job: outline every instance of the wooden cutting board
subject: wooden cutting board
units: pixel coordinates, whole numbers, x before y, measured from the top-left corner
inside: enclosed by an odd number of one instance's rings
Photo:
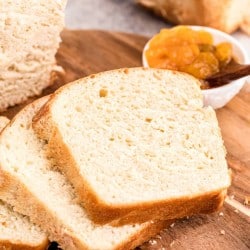
[[[227,159],[229,165],[233,173],[233,183],[229,191],[229,198],[226,200],[224,208],[219,212],[209,215],[197,215],[177,221],[153,239],[141,246],[140,249],[154,250],[157,249],[188,249],[201,250],[205,249],[232,250],[250,249],[250,209],[248,205],[244,205],[250,197],[250,84],[248,84],[242,90],[227,106],[216,111],[226,148],[228,152]],[[85,76],[91,74],[106,70],[124,67],[128,67],[141,66],[141,56],[143,47],[148,39],[141,36],[129,34],[99,31],[75,31],[65,30],[62,34],[62,43],[57,56],[58,63],[63,66],[66,72],[65,76],[58,75],[54,85],[44,91],[42,95],[46,95],[52,92],[62,85],[66,83]],[[26,104],[37,98],[31,98],[24,104],[11,108],[2,114],[11,118]]]

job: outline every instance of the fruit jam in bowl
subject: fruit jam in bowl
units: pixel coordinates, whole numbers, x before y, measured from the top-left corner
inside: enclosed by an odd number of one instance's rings
[[[236,61],[242,64],[247,64],[249,61],[247,54],[237,40],[225,33],[212,28],[200,26],[175,26],[174,28],[162,30],[148,41],[143,50],[142,62],[144,67],[158,68],[175,70],[185,72],[192,75],[200,80],[205,106],[211,106],[214,108],[218,108],[222,107],[236,95],[244,85],[246,78],[239,79],[218,87],[211,87],[205,79],[217,73],[227,65]]]

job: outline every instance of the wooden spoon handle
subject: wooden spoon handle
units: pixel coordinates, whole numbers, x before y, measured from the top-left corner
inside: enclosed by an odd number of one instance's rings
[[[212,76],[205,80],[209,82],[210,87],[217,87],[225,84],[231,81],[241,78],[245,76],[250,75],[250,65],[244,65],[236,64],[224,71],[218,73]]]

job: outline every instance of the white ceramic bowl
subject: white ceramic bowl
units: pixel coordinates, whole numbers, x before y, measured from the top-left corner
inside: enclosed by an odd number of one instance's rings
[[[220,87],[213,88],[204,90],[202,90],[204,102],[204,106],[211,106],[215,109],[223,107],[227,103],[237,94],[246,82],[246,77],[233,81],[227,84]],[[237,58],[238,62],[242,64],[246,64],[250,63],[249,57],[247,53],[242,46],[236,39],[229,35],[221,31],[212,28],[200,26],[187,26],[194,30],[203,30],[207,31],[212,35],[214,40],[214,44],[217,44],[221,42],[230,42],[233,47],[233,55]],[[144,67],[149,67],[145,54],[145,51],[148,50],[150,39],[145,46],[143,50],[142,58],[142,62]]]

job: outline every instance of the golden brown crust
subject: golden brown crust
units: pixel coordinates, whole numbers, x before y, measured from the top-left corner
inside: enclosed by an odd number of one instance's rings
[[[37,246],[31,246],[27,243],[20,242],[4,241],[1,240],[0,243],[0,249],[5,250],[43,250],[47,249],[49,243],[48,240],[45,240],[41,245]]]
[[[153,222],[149,225],[145,226],[141,231],[131,237],[129,241],[123,242],[121,242],[119,246],[114,249],[116,250],[130,250],[135,248],[143,243],[147,241],[152,237],[159,233],[162,230],[166,228],[172,224],[174,222],[171,220],[167,220],[169,221],[163,221]]]
[[[209,192],[190,197],[184,197],[177,199],[163,200],[151,202],[146,202],[137,204],[123,205],[118,206],[107,204],[97,196],[89,183],[85,180],[83,176],[79,174],[80,171],[68,147],[64,142],[61,134],[56,125],[53,121],[51,113],[51,107],[59,94],[70,85],[68,85],[59,89],[42,108],[34,118],[33,121],[33,127],[39,137],[44,138],[48,140],[48,155],[54,159],[60,169],[68,178],[75,188],[80,200],[84,201],[84,205],[89,216],[96,223],[103,224],[112,222],[115,225],[138,223],[145,222],[151,220],[168,220],[191,215],[197,213],[210,213],[219,209],[222,205],[225,197],[226,187],[222,189]],[[124,69],[120,69],[120,72],[127,73]],[[70,84],[77,84],[81,81],[77,81]]]
[[[210,1],[209,5],[206,1],[202,0],[198,1],[185,1],[167,0],[163,1],[159,0],[158,1],[144,0],[137,0],[138,3],[147,8],[154,11],[155,13],[172,22],[176,24],[196,25],[200,25],[209,26],[217,28],[223,27],[223,21],[225,18],[224,12],[224,8],[228,5],[229,0],[219,1]],[[199,13],[199,15],[196,14]]]
[[[183,1],[177,0],[137,0],[138,3],[144,7],[154,12],[165,19],[176,24],[196,25],[207,26],[219,29],[228,33],[232,32],[239,28],[244,22],[244,15],[248,17],[248,8],[244,7],[247,1],[231,0],[224,0],[220,1],[214,0],[209,1],[203,0],[198,1],[194,0]]]

